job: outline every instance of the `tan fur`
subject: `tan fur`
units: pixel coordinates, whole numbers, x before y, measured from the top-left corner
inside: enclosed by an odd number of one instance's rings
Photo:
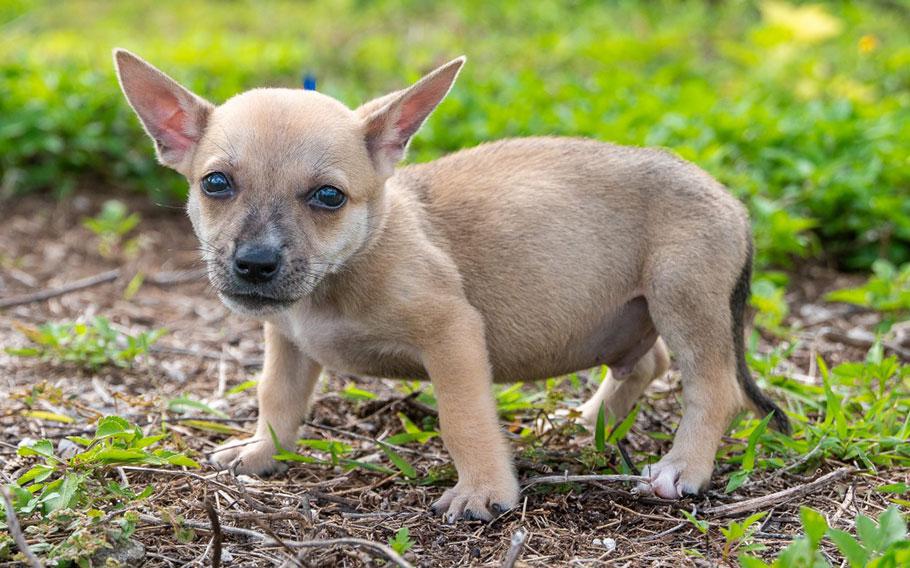
[[[288,265],[273,288],[289,302],[275,309],[253,309],[222,295],[229,307],[265,320],[267,360],[259,390],[260,418],[253,444],[227,446],[214,460],[246,473],[263,473],[275,468],[267,426],[290,448],[310,402],[320,368],[375,376],[431,379],[438,399],[442,435],[460,478],[435,506],[453,519],[463,515],[489,519],[491,509],[515,506],[519,490],[490,389],[493,382],[539,379],[606,364],[612,373],[582,411],[589,421],[602,403],[615,416],[625,415],[652,379],[668,370],[667,345],[679,362],[686,408],[671,452],[647,471],[653,482],[641,488],[670,498],[702,489],[710,479],[715,452],[730,418],[744,405],[731,340],[730,294],[749,255],[749,224],[743,207],[716,181],[696,167],[662,151],[617,146],[584,139],[532,138],[489,143],[428,163],[392,170],[412,133],[446,93],[463,61],[457,59],[413,86],[353,110],[320,93],[268,88],[248,91],[211,110],[203,102],[176,118],[209,115],[204,131],[185,155],[161,157],[190,180],[189,213],[201,242],[214,288],[227,293],[232,285],[228,264],[239,241],[279,239]],[[120,50],[116,58],[126,94],[146,124],[156,111],[136,104],[134,91],[161,84],[164,76],[134,56]],[[337,212],[313,211],[302,202],[302,194],[321,184],[338,186],[350,201]],[[198,180],[214,170],[227,172],[237,181],[236,197],[216,201],[201,194]]]

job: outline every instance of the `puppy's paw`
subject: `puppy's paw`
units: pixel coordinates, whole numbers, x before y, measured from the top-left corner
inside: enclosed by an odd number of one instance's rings
[[[213,451],[210,457],[211,462],[218,468],[232,470],[235,474],[256,475],[263,476],[282,472],[287,470],[287,465],[274,459],[275,447],[271,440],[257,437],[247,438],[247,439],[231,441],[220,446]]]
[[[647,466],[643,469],[642,475],[649,478],[650,482],[640,482],[637,487],[638,493],[642,495],[653,495],[665,499],[678,499],[685,495],[697,495],[708,487],[713,471],[713,461],[707,464],[688,463],[685,459],[677,458],[667,455],[655,464]]]
[[[459,481],[456,486],[445,491],[441,498],[431,506],[434,513],[443,515],[448,523],[453,523],[459,519],[488,521],[517,505],[520,489],[516,478],[510,473],[501,480],[492,480],[475,484]]]

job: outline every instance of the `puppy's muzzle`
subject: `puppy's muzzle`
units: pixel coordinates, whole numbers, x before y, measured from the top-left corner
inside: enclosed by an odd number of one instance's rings
[[[264,284],[273,280],[279,273],[282,263],[282,257],[280,248],[265,245],[245,243],[237,247],[233,260],[233,271],[236,277],[251,284]]]

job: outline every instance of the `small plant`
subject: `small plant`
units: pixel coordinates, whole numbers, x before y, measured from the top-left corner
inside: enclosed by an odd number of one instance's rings
[[[878,260],[873,263],[873,276],[862,286],[837,290],[826,295],[826,301],[848,303],[886,313],[887,317],[885,323],[887,329],[897,318],[910,313],[910,263],[906,263],[899,269],[886,260]]]
[[[146,353],[152,344],[164,334],[166,330],[158,330],[142,332],[134,336],[113,329],[106,318],[97,317],[90,323],[50,323],[35,327],[19,323],[15,324],[16,328],[35,345],[30,347],[5,349],[8,354],[24,357],[35,357],[43,360],[64,363],[72,363],[89,370],[96,370],[105,365],[114,365],[120,367],[129,367],[140,356]]]
[[[152,485],[137,491],[110,478],[111,470],[117,466],[128,465],[200,467],[195,461],[185,455],[158,446],[169,437],[167,433],[146,436],[139,427],[118,416],[108,416],[100,419],[92,438],[71,436],[66,439],[83,448],[69,458],[56,453],[53,443],[46,439],[22,443],[17,451],[22,458],[35,458],[39,461],[8,486],[16,514],[34,523],[35,535],[41,535],[41,541],[31,547],[33,552],[44,555],[47,560],[62,564],[72,561],[80,565],[89,565],[84,561],[94,553],[119,541],[127,540],[133,532],[138,518],[126,508],[132,503],[146,499],[153,493]]]
[[[855,522],[857,537],[839,529],[829,528],[824,516],[810,508],[802,507],[800,513],[801,521],[805,535],[791,543],[769,564],[760,559],[744,554],[739,557],[743,568],[787,568],[792,567],[815,568],[827,568],[832,566],[819,551],[819,545],[825,536],[832,541],[852,568],[879,568],[905,566],[910,565],[910,541],[908,537],[907,526],[898,509],[892,506],[880,514],[876,522],[862,514],[858,515]]]
[[[304,439],[298,440],[297,444],[328,456],[322,457],[297,453],[284,448],[280,443],[275,433],[270,426],[270,434],[276,449],[274,459],[278,461],[312,464],[324,466],[341,466],[348,470],[358,468],[388,475],[396,472],[393,469],[380,465],[347,457],[355,452],[354,447],[341,441]],[[408,479],[416,479],[418,475],[416,469],[387,443],[380,441],[375,441],[377,445],[401,473]]]
[[[414,542],[410,539],[408,527],[401,527],[396,533],[394,537],[389,537],[388,542],[389,546],[399,554],[403,555],[413,546]]]
[[[769,422],[773,418],[773,414],[768,414],[764,419],[757,423],[748,437],[747,447],[742,457],[741,468],[730,476],[725,492],[729,493],[735,490],[748,480],[749,476],[755,468],[756,456],[756,447],[759,441],[766,430]]]
[[[766,516],[767,512],[758,512],[748,517],[741,522],[732,521],[727,527],[721,527],[720,530],[725,538],[725,542],[722,553],[722,557],[726,561],[732,554],[738,550],[745,552],[749,551],[762,550],[765,546],[753,542],[752,537],[758,528],[758,523]]]
[[[93,232],[99,239],[98,246],[99,254],[106,258],[113,257],[118,250],[129,256],[135,253],[138,242],[136,238],[124,241],[124,237],[136,227],[141,220],[141,216],[137,213],[129,213],[127,206],[119,200],[108,200],[103,205],[101,210],[96,216],[83,219],[83,226]]]

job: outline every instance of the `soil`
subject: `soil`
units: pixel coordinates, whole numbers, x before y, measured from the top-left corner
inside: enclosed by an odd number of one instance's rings
[[[28,343],[16,326],[106,316],[117,328],[131,333],[160,328],[168,329],[153,351],[130,369],[105,367],[96,372],[0,353],[0,473],[7,482],[22,474],[29,462],[15,454],[17,444],[25,438],[61,440],[64,436],[91,432],[98,416],[118,413],[152,432],[166,419],[174,436],[200,459],[228,436],[194,428],[181,420],[190,417],[168,410],[168,401],[183,394],[205,402],[231,418],[220,421],[241,435],[251,432],[256,418],[255,389],[226,395],[232,387],[254,378],[262,352],[260,324],[234,315],[221,305],[203,278],[190,222],[178,208],[151,207],[144,198],[126,198],[130,208],[142,214],[136,255],[101,256],[96,238],[80,221],[98,211],[104,196],[81,196],[59,201],[36,197],[0,204],[0,299],[33,292],[120,267],[118,280],[47,300],[0,310],[0,347],[20,347]],[[270,479],[237,478],[209,467],[189,473],[121,469],[116,475],[134,487],[154,486],[154,494],[135,508],[158,519],[169,512],[200,523],[210,522],[203,502],[208,496],[223,527],[247,528],[285,542],[355,537],[385,544],[401,527],[408,527],[413,546],[404,556],[416,566],[501,566],[516,532],[523,528],[530,534],[516,566],[645,566],[714,565],[725,563],[725,541],[717,527],[725,527],[731,519],[707,516],[713,528],[705,536],[679,512],[696,512],[802,485],[845,464],[829,461],[810,471],[763,471],[730,495],[723,491],[733,467],[719,464],[711,489],[702,496],[669,502],[637,497],[628,483],[542,484],[525,492],[519,507],[486,524],[466,521],[449,526],[427,509],[453,481],[449,459],[438,437],[423,445],[411,444],[401,453],[425,480],[431,473],[436,483],[411,483],[402,476],[309,464],[292,464],[287,473]],[[392,466],[372,440],[401,431],[400,412],[418,424],[435,419],[434,411],[407,393],[402,382],[330,374],[324,378],[311,419],[301,432],[303,438],[332,438],[354,446],[357,460]],[[862,280],[810,265],[792,274],[790,323],[799,324],[801,342],[782,365],[784,374],[819,383],[814,357],[819,354],[830,364],[864,358],[865,349],[826,340],[825,329],[872,329],[878,322],[877,315],[824,303],[819,299],[826,291]],[[888,498],[873,488],[889,481],[909,481],[907,469],[877,474],[853,473],[810,494],[772,506],[753,539],[773,554],[800,532],[799,507],[804,504],[823,512],[834,526],[849,528],[857,511],[875,515],[887,506]],[[539,413],[523,411],[503,424],[510,431],[521,480],[543,474],[590,474],[592,437],[566,426],[543,432]],[[666,453],[680,414],[678,375],[674,371],[650,388],[625,445],[638,464]],[[211,564],[211,531],[199,527],[189,542],[177,541],[172,526],[142,521],[133,539],[145,547],[130,564],[155,567]],[[292,557],[283,545],[260,542],[222,529],[221,564],[232,566],[281,566]],[[298,561],[305,566],[382,565],[368,549],[341,544],[308,547]],[[135,273],[187,275],[182,282],[165,286],[145,283],[130,300],[123,295]],[[557,388],[569,408],[591,393],[595,382],[582,373],[578,386],[566,380]],[[76,424],[60,424],[23,417],[29,407],[80,417]],[[59,399],[25,400],[37,385],[61,390]],[[355,401],[342,392],[349,383],[377,395],[373,400]],[[779,340],[764,336],[757,350],[769,352]],[[606,462],[618,467],[619,452],[607,451]],[[521,428],[538,429],[538,436],[520,437]],[[831,560],[839,558],[835,549],[824,550]],[[526,385],[528,393],[544,386]]]

